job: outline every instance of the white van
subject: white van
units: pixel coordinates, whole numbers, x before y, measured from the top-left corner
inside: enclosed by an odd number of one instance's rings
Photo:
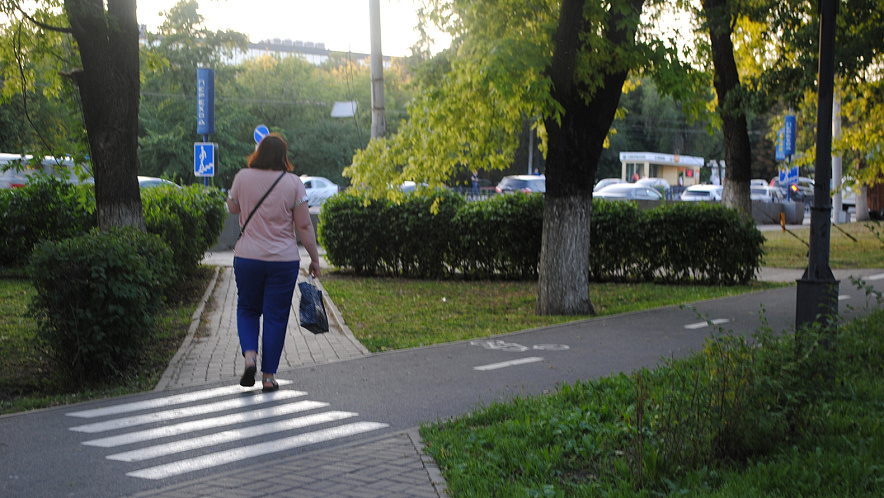
[[[68,157],[62,159],[46,156],[41,163],[34,164],[32,155],[0,153],[0,189],[6,189],[24,187],[32,176],[41,172],[61,178],[75,185],[80,183],[74,167],[74,162]],[[84,166],[87,172],[89,166]]]

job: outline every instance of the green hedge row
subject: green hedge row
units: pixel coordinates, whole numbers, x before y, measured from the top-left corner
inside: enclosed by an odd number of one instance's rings
[[[91,185],[74,186],[50,177],[35,177],[26,187],[0,191],[0,267],[25,266],[35,245],[42,240],[58,241],[87,233],[97,226],[94,191]],[[183,188],[159,187],[142,190],[142,201],[147,232],[159,235],[172,250],[174,264],[179,275],[185,275],[196,269],[204,255],[218,240],[227,215],[224,205],[224,195],[220,190],[198,186],[191,186]]]
[[[409,195],[399,204],[384,200],[369,200],[344,194],[337,195],[325,203],[320,215],[319,237],[329,262],[338,267],[351,269],[359,274],[389,274],[421,278],[438,278],[457,275],[466,278],[532,279],[537,277],[542,236],[544,201],[543,195],[505,195],[468,203],[458,196],[443,190],[427,195]],[[735,210],[702,203],[669,203],[650,210],[641,210],[633,203],[594,200],[591,225],[590,278],[595,281],[694,281],[721,284],[746,283],[753,278],[761,263],[763,238],[751,219],[743,220]]]
[[[176,272],[180,275],[189,274],[198,267],[205,254],[217,241],[223,229],[227,213],[225,207],[225,195],[218,189],[192,185],[184,188],[164,187],[157,187],[142,190],[142,203],[147,231],[160,236],[171,248]]]

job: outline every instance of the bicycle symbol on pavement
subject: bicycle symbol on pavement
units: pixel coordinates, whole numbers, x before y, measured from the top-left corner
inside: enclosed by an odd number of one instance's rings
[[[469,345],[477,346],[481,346],[485,349],[496,350],[500,350],[506,352],[513,352],[522,353],[530,350],[551,351],[559,351],[571,349],[569,346],[561,344],[540,344],[529,347],[516,343],[507,342],[502,340],[483,340],[479,341],[471,341]]]

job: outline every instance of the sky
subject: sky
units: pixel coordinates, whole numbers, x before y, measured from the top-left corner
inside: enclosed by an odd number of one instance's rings
[[[371,50],[369,8],[369,0],[199,0],[199,13],[203,16],[207,28],[214,31],[231,29],[246,34],[252,42],[276,38],[318,43],[324,43],[327,49],[335,51],[349,51],[368,54]],[[419,37],[414,28],[417,24],[416,10],[420,7],[420,1],[400,0],[379,0],[381,19],[381,45],[383,54],[387,56],[406,56]],[[154,31],[164,20],[158,13],[170,10],[179,0],[137,0],[137,17],[139,23],[147,25],[148,31]],[[447,47],[438,46],[433,48],[433,54]]]

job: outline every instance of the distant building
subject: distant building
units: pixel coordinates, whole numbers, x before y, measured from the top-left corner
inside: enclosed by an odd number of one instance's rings
[[[320,43],[276,39],[264,40],[257,43],[249,43],[247,50],[236,54],[231,59],[224,61],[230,64],[237,65],[244,61],[268,55],[281,58],[297,56],[315,65],[319,65],[327,61],[332,53],[336,53],[359,64],[369,64],[370,54],[339,52],[333,52],[326,48],[324,43]],[[384,56],[384,67],[389,68],[392,60],[391,56]]]
[[[224,57],[221,61],[233,65],[238,65],[245,61],[268,55],[280,58],[295,56],[299,57],[315,65],[319,65],[328,60],[331,54],[337,54],[358,64],[370,64],[370,54],[332,51],[326,48],[324,43],[317,43],[275,38],[273,39],[263,40],[257,43],[249,43],[245,52],[238,51],[231,57]],[[146,43],[146,25],[140,25],[140,43]],[[390,68],[393,57],[384,56],[384,68]]]
[[[672,185],[688,186],[700,183],[700,169],[704,164],[704,158],[690,156],[644,152],[620,152],[620,158],[622,167],[621,174],[621,179],[628,181],[634,178],[662,178]]]

